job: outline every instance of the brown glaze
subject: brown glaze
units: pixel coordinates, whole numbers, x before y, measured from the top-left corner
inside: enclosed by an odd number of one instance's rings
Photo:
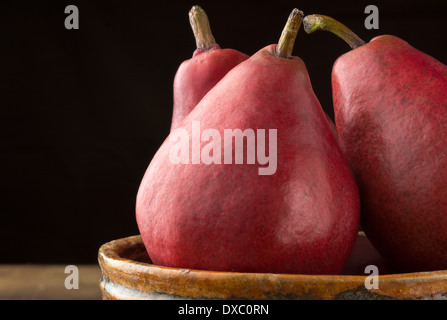
[[[102,245],[99,251],[98,258],[102,273],[102,278],[100,283],[103,299],[123,300],[156,299],[282,299],[317,299],[321,300],[350,299],[447,299],[447,271],[427,272],[400,274],[382,274],[379,279],[379,289],[366,289],[364,284],[366,275],[309,275],[287,274],[221,272],[162,267],[151,264],[140,235],[119,239]],[[365,250],[373,250],[362,232],[359,237],[348,267],[354,270],[360,265],[367,263],[365,256]],[[371,257],[373,262],[379,261],[381,267],[384,262],[374,253]],[[362,254],[357,257],[358,252]]]

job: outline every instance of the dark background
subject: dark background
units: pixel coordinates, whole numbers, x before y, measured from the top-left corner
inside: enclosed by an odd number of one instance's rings
[[[96,263],[97,250],[104,242],[138,233],[134,212],[135,198],[141,178],[152,157],[169,132],[172,110],[172,82],[177,68],[182,61],[190,58],[195,48],[195,42],[188,22],[188,10],[195,4],[201,5],[207,13],[216,41],[224,48],[232,48],[251,54],[271,43],[276,43],[289,14],[295,6],[306,14],[317,13],[329,15],[343,22],[366,41],[380,34],[392,34],[404,39],[417,48],[447,64],[445,1],[284,1],[162,1],[154,3],[149,1],[54,1],[2,2],[0,122],[1,134],[0,173],[0,263]],[[332,117],[330,73],[334,59],[350,49],[343,41],[328,33],[307,34],[301,29],[293,52],[306,62],[315,92],[326,112]],[[80,13],[80,30],[68,30],[64,28],[65,7],[71,4],[77,5]],[[380,13],[380,30],[366,30],[364,9],[369,3],[378,6]]]

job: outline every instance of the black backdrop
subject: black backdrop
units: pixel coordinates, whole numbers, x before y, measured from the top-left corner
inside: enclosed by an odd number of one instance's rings
[[[158,1],[55,1],[2,1],[1,75],[0,110],[1,136],[0,263],[95,263],[98,248],[104,242],[138,233],[134,212],[135,196],[144,171],[157,149],[168,134],[172,112],[172,83],[177,67],[182,61],[191,57],[195,44],[188,20],[188,12],[193,4],[200,4],[208,14],[215,39],[223,47],[229,47],[251,54],[268,44],[276,43],[290,11],[296,6],[306,14],[319,13],[330,15],[344,22],[366,41],[379,34],[393,34],[406,40],[415,47],[447,64],[445,1],[295,1]],[[306,34],[300,30],[294,52],[305,61],[316,93],[324,109],[332,116],[330,76],[332,63],[349,48],[343,41],[328,33]],[[64,28],[65,7],[71,3],[79,7],[80,30],[68,30]],[[380,30],[366,30],[364,9],[369,3],[379,7]]]

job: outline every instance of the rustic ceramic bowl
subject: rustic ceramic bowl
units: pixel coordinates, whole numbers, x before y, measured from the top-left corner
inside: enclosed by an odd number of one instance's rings
[[[342,275],[310,275],[288,274],[219,272],[165,267],[152,265],[140,236],[134,236],[109,242],[100,247],[98,258],[102,273],[100,285],[103,299],[133,300],[142,299],[223,299],[231,300],[238,299],[319,299],[324,300],[343,299],[447,299],[447,271],[398,274],[393,271],[373,248],[363,233],[360,233],[350,259]],[[366,289],[365,280],[370,274],[364,272],[367,265],[376,265],[379,270],[379,289]]]

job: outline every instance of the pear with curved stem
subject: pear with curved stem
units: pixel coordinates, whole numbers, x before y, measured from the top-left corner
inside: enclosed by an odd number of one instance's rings
[[[353,49],[338,58],[333,67],[332,76],[333,100],[335,119],[340,145],[356,177],[360,191],[362,206],[362,226],[366,234],[378,251],[397,269],[404,272],[447,269],[447,66],[434,58],[414,48],[400,38],[389,35],[377,36],[366,44],[343,25],[326,16],[314,15],[303,18],[306,31],[324,30],[332,32],[350,44]]]

